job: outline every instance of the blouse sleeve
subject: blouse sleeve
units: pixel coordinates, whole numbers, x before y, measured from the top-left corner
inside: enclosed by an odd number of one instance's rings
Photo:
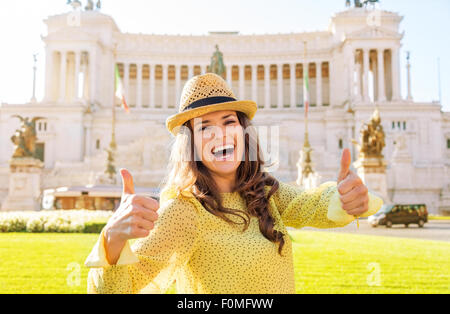
[[[178,268],[187,262],[195,248],[196,241],[198,236],[198,217],[195,206],[187,200],[181,199],[173,199],[164,203],[158,211],[159,218],[155,223],[154,228],[146,238],[136,240],[131,248],[127,243],[116,265],[109,265],[106,259],[106,254],[104,245],[103,232],[97,243],[84,265],[91,268],[88,275],[88,293],[139,293],[145,288],[146,293],[164,293],[170,286],[175,278],[175,274]]]
[[[309,227],[322,228],[329,228],[342,227],[353,221],[356,218],[347,214],[342,208],[337,187],[336,182],[327,182],[314,189],[305,190],[299,187],[280,182],[280,186],[276,193],[273,195],[274,201],[280,214],[284,225],[295,228]],[[369,191],[369,211],[360,217],[366,217],[374,214],[381,208],[383,201],[378,197]]]

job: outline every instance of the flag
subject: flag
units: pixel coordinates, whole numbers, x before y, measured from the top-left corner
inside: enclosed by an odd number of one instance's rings
[[[129,108],[126,101],[125,96],[123,83],[120,76],[118,65],[116,63],[115,70],[115,74],[116,90],[116,94],[115,92],[116,97],[120,98],[122,103],[122,107],[124,108],[127,113],[129,113]]]
[[[309,104],[309,77],[308,79],[309,73],[308,73],[309,71],[308,66],[303,70],[304,74],[304,82],[303,93],[305,112],[305,116],[307,119],[308,114]]]

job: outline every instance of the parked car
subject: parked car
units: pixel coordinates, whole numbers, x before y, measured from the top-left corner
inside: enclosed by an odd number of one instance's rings
[[[384,225],[388,228],[395,224],[404,224],[406,228],[411,224],[417,224],[421,229],[427,221],[428,223],[428,214],[427,209],[425,204],[402,205],[398,204],[393,205],[383,205],[381,209],[375,214],[369,217],[368,220],[372,227],[376,227],[379,225]]]

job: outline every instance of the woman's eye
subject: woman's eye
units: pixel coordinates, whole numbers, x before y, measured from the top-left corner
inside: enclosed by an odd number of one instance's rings
[[[200,130],[203,131],[207,129],[208,128],[210,127],[208,126],[204,126],[203,128],[202,126]]]
[[[236,122],[235,120],[229,120],[225,122],[225,125],[232,124]]]

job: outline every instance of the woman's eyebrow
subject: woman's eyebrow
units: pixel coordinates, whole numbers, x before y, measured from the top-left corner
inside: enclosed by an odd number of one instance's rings
[[[202,120],[197,123],[195,123],[194,127],[198,125],[206,124],[210,122],[209,120],[204,120],[200,119]]]
[[[209,123],[211,121],[209,120],[201,120],[201,121],[195,124],[194,127],[200,124],[200,125]],[[230,117],[236,117],[232,114],[227,114],[229,115],[224,116],[221,118],[222,120],[226,119]]]
[[[227,115],[223,117],[222,118],[222,119],[226,119],[226,118],[234,116],[233,117],[235,116],[232,114],[228,114],[230,115]]]

